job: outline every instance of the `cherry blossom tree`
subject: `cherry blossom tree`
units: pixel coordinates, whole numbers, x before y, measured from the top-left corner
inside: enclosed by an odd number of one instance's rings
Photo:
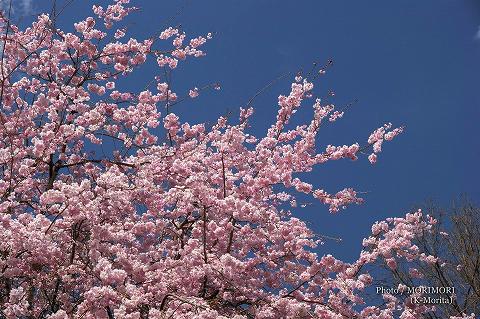
[[[454,206],[447,211],[432,202],[422,205],[422,210],[427,212],[437,220],[431,231],[416,237],[414,241],[421,254],[435,256],[435,262],[428,263],[400,261],[394,270],[387,266],[386,279],[392,281],[392,287],[400,284],[410,287],[420,286],[435,287],[444,287],[446,292],[449,287],[455,287],[455,298],[452,303],[438,304],[434,312],[424,313],[423,318],[430,319],[446,318],[463,313],[479,312],[480,304],[480,279],[478,275],[480,268],[480,208],[467,198],[456,202]],[[444,298],[449,294],[445,293]]]
[[[403,131],[387,123],[373,132],[363,146],[357,143],[316,150],[315,140],[321,126],[342,117],[344,112],[314,96],[314,78],[324,73],[324,69],[296,77],[288,94],[279,96],[277,115],[264,137],[257,137],[247,132],[254,109],[249,105],[240,109],[238,123],[221,116],[214,125],[185,123],[172,110],[172,106],[184,99],[197,97],[207,87],[193,89],[183,93],[175,93],[167,77],[183,60],[205,56],[203,45],[213,37],[209,34],[190,38],[179,28],[170,27],[147,39],[128,39],[122,20],[135,11],[128,0],[116,0],[106,7],[94,6],[92,16],[75,23],[69,33],[56,26],[57,13],[40,15],[28,28],[22,29],[12,23],[6,11],[0,16],[1,34],[0,89],[0,316],[4,318],[151,318],[203,319],[212,318],[417,318],[431,306],[407,303],[393,295],[383,294],[383,303],[366,305],[363,295],[373,281],[367,269],[382,257],[393,269],[399,259],[430,263],[432,256],[421,254],[411,240],[430,229],[436,220],[418,212],[376,223],[357,261],[348,264],[328,255],[319,256],[315,249],[320,241],[301,219],[293,217],[297,193],[310,194],[335,213],[350,204],[362,202],[355,190],[347,188],[332,194],[301,180],[297,175],[332,160],[347,159],[356,160],[361,153],[370,152],[368,159],[374,164],[385,140],[389,141]],[[145,90],[137,92],[119,91],[115,86],[150,60],[154,59],[158,65],[158,75]],[[311,121],[293,128],[288,127],[291,117],[304,104],[314,105]],[[112,151],[98,151],[103,144],[116,144]],[[169,43],[170,49],[163,51],[158,43]]]

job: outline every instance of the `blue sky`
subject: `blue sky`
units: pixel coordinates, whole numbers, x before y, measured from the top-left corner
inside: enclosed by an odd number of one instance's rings
[[[212,121],[229,109],[234,112],[264,85],[284,72],[308,69],[313,61],[323,63],[332,57],[334,65],[316,85],[320,94],[332,89],[336,94],[334,102],[339,106],[358,99],[342,120],[326,127],[319,133],[318,144],[321,148],[328,144],[364,143],[372,130],[387,122],[406,126],[405,133],[392,142],[386,144],[377,164],[372,167],[365,157],[355,162],[341,161],[319,166],[306,179],[332,193],[348,186],[366,192],[364,205],[351,207],[337,215],[329,215],[328,208],[316,203],[293,213],[308,221],[312,228],[320,234],[342,238],[342,242],[328,241],[321,253],[333,252],[337,257],[352,261],[361,249],[361,239],[369,234],[371,223],[386,217],[403,215],[415,205],[431,198],[446,206],[463,192],[478,203],[480,199],[478,163],[480,148],[478,133],[480,110],[480,2],[472,0],[337,1],[315,0],[289,1],[272,0],[188,1],[131,1],[143,9],[128,19],[133,34],[143,38],[168,25],[181,24],[184,30],[193,36],[216,31],[216,36],[207,46],[207,57],[184,63],[173,76],[174,87],[180,92],[192,87],[219,81],[223,89],[217,92],[206,92],[197,99],[178,105],[175,112],[190,123]],[[256,112],[252,132],[260,136],[275,118],[277,95],[288,93],[290,81],[286,79],[275,84],[255,101]],[[94,2],[74,0],[60,18],[60,25],[68,25],[91,13],[90,8]],[[22,10],[30,16],[49,9],[49,1],[15,1],[18,5],[17,16]],[[151,80],[152,68],[135,76],[125,87],[140,87]],[[299,121],[308,119],[310,104],[305,104],[306,111],[299,114]],[[57,1],[59,8],[65,2]]]

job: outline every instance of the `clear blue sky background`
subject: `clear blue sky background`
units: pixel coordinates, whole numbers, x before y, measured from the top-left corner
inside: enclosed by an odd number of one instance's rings
[[[190,123],[214,120],[228,109],[235,111],[264,85],[282,73],[309,67],[313,61],[324,62],[332,57],[335,66],[316,84],[319,93],[333,89],[336,93],[335,101],[338,106],[359,99],[342,120],[325,128],[319,135],[318,143],[321,148],[328,144],[364,143],[371,131],[386,122],[407,126],[404,135],[386,144],[377,164],[372,167],[365,157],[355,162],[340,161],[317,167],[308,180],[332,193],[346,186],[367,192],[365,205],[351,207],[337,215],[329,215],[328,208],[317,203],[295,211],[295,215],[307,220],[313,229],[320,234],[343,238],[342,243],[328,241],[321,253],[333,252],[335,256],[352,261],[361,250],[361,239],[369,234],[371,224],[386,217],[403,215],[415,205],[431,198],[446,206],[463,192],[478,203],[480,198],[478,160],[480,153],[479,130],[480,104],[480,38],[476,38],[480,23],[480,2],[472,0],[336,1],[317,0],[301,1],[246,0],[238,1],[213,0],[209,1],[131,1],[143,9],[127,20],[134,35],[146,37],[167,24],[181,24],[188,34],[197,35],[212,31],[218,34],[208,45],[206,57],[184,63],[173,76],[174,87],[179,93],[191,87],[218,81],[223,86],[221,91],[202,94],[199,98],[179,105],[175,111]],[[277,95],[288,93],[290,78],[274,85],[253,103],[256,108],[253,132],[260,136],[275,118]],[[60,25],[67,25],[90,13],[92,2],[75,0],[66,10],[60,19]],[[151,79],[153,69],[144,71],[122,86],[141,87]],[[31,13],[49,10],[51,1],[15,1],[18,5],[29,4]],[[299,118],[307,119],[310,112],[299,113]],[[59,8],[65,2],[57,1]],[[312,109],[307,102],[305,109]]]

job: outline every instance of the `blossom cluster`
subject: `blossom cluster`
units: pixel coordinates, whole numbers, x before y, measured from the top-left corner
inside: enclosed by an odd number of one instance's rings
[[[231,124],[226,117],[220,117],[213,126],[183,122],[169,107],[180,100],[165,74],[187,58],[197,58],[206,54],[200,48],[211,38],[210,34],[189,39],[181,29],[169,27],[154,38],[123,40],[128,32],[122,21],[137,8],[129,6],[129,0],[116,0],[106,7],[93,6],[93,15],[75,23],[70,33],[56,28],[55,17],[44,14],[23,31],[1,15],[3,54],[1,64],[0,131],[0,314],[4,318],[93,319],[174,318],[178,319],[375,318],[417,318],[427,308],[407,306],[392,296],[384,296],[385,305],[365,306],[362,294],[374,279],[363,267],[385,257],[393,269],[398,258],[435,263],[435,256],[418,254],[411,240],[430,228],[434,221],[418,212],[374,224],[358,260],[352,263],[343,262],[328,254],[320,256],[315,251],[320,241],[301,219],[293,217],[285,202],[295,202],[297,193],[309,194],[336,212],[350,204],[362,203],[356,191],[348,187],[331,195],[298,177],[329,160],[357,159],[363,149],[359,142],[341,146],[329,146],[322,152],[316,152],[316,138],[323,121],[333,122],[344,115],[333,106],[315,98],[311,122],[289,129],[291,118],[313,95],[314,81],[300,77],[292,84],[290,94],[278,98],[278,113],[265,136],[257,137],[247,132],[254,108],[241,108],[238,124]],[[148,59],[156,60],[159,68],[154,87],[137,92],[122,91],[122,80],[144,65]],[[385,142],[402,132],[387,125],[376,130],[367,141],[377,154]],[[171,49],[162,51],[155,48],[158,41],[167,41]],[[196,98],[200,89],[194,88],[184,95]]]

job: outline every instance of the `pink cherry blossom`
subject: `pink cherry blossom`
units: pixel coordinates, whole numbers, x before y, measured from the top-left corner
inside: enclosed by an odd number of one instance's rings
[[[361,192],[349,187],[331,192],[308,181],[308,174],[316,167],[332,160],[357,160],[368,149],[374,149],[368,160],[374,163],[385,142],[399,135],[403,129],[387,124],[374,131],[367,141],[317,147],[318,135],[322,127],[346,115],[332,104],[315,97],[315,79],[297,75],[286,94],[278,97],[278,109],[265,134],[254,136],[249,128],[255,110],[250,104],[240,109],[238,121],[225,116],[207,124],[185,122],[174,106],[182,101],[164,72],[172,72],[187,59],[202,57],[212,35],[190,35],[172,26],[147,39],[132,39],[122,23],[137,9],[127,0],[115,0],[104,6],[93,5],[93,17],[78,18],[69,32],[61,30],[50,15],[41,13],[30,27],[22,29],[0,14],[1,36],[3,45],[0,123],[0,269],[0,314],[6,318],[149,318],[204,319],[349,318],[368,319],[418,318],[429,308],[413,307],[395,296],[384,294],[384,304],[366,304],[366,290],[375,282],[374,271],[368,272],[380,259],[393,269],[403,257],[417,264],[441,262],[436,256],[421,254],[413,243],[415,237],[430,231],[436,221],[419,211],[375,223],[356,261],[346,263],[320,249],[321,240],[295,213],[307,203],[301,196],[312,196],[334,213],[362,202]],[[131,74],[152,65],[155,76],[143,90],[122,90],[124,82]],[[309,121],[291,121],[306,105],[314,109]],[[189,97],[196,98],[200,89],[189,90]],[[473,314],[452,318],[475,318]]]
[[[198,88],[194,88],[194,89],[189,91],[189,95],[191,98],[195,98],[198,97],[199,93],[198,92]]]

